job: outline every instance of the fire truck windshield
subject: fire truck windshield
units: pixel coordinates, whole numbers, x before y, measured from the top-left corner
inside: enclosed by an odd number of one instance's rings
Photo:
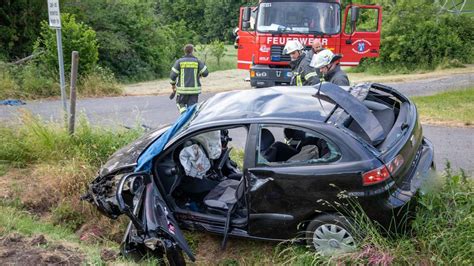
[[[258,9],[257,24],[257,31],[261,32],[284,33],[302,33],[325,34],[331,35],[339,33],[340,29],[340,8],[339,4],[335,3],[309,2],[281,2],[261,3]]]

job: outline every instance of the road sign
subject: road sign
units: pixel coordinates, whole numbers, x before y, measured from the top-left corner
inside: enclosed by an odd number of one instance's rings
[[[67,107],[65,87],[65,80],[64,67],[63,56],[62,45],[61,26],[60,13],[59,4],[59,0],[48,0],[48,5],[49,25],[52,29],[53,27],[56,31],[57,42],[58,58],[59,68],[60,80],[60,84],[61,96],[63,104],[63,109],[66,116],[67,113]]]
[[[48,0],[48,7],[49,21],[49,25],[51,28],[60,29],[61,27],[60,13],[59,4],[59,0]]]

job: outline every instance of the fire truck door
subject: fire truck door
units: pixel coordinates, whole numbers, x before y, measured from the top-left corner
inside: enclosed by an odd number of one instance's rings
[[[244,11],[244,7],[241,7],[240,11],[239,28],[235,45],[237,49],[237,53],[238,69],[249,69],[252,63],[253,51],[255,51],[255,44],[256,34],[255,30],[256,24],[255,26],[257,11],[257,7],[251,7],[251,11],[250,20],[247,25],[247,28],[243,26],[244,22],[243,17]]]
[[[348,5],[345,10],[341,36],[340,51],[343,55],[341,62],[342,65],[351,66],[357,66],[362,58],[371,57],[378,57],[380,50],[380,40],[382,17],[382,10],[381,6],[375,5]],[[357,8],[359,14],[354,24],[351,23],[351,18],[356,11]]]

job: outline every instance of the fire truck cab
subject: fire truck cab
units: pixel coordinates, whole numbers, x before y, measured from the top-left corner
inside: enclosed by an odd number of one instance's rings
[[[289,85],[292,77],[292,73],[289,67],[290,57],[282,53],[287,40],[297,39],[309,50],[316,39],[320,39],[324,47],[342,55],[341,65],[350,66],[357,66],[362,58],[379,56],[382,15],[382,8],[377,5],[349,5],[342,11],[340,0],[298,0],[294,1],[286,0],[262,0],[257,7],[241,7],[239,25],[235,32],[236,36],[235,47],[238,51],[238,68],[250,70],[250,78],[251,86],[259,88],[282,85]]]

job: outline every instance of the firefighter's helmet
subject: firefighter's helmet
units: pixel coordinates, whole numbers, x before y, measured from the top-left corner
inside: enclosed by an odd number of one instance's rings
[[[328,65],[342,58],[342,55],[338,54],[334,54],[331,50],[327,49],[325,49],[320,52],[316,54],[314,54],[310,63],[310,66],[317,69]]]
[[[299,51],[304,49],[303,45],[297,40],[289,40],[286,44],[283,50],[283,54],[289,54],[295,51]]]

